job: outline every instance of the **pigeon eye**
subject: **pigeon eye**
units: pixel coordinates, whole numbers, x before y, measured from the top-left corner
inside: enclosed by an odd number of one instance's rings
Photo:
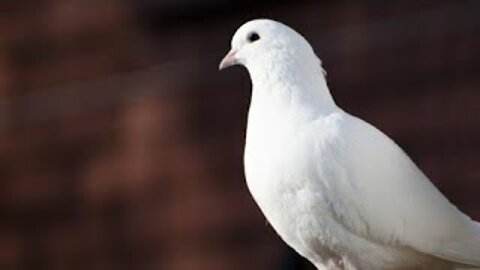
[[[255,41],[259,40],[260,38],[259,34],[255,32],[253,32],[249,34],[247,38],[249,43],[253,43]]]

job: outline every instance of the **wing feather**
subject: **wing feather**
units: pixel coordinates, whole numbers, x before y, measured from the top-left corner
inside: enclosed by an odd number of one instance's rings
[[[348,184],[339,185],[342,194],[349,193],[349,214],[339,211],[338,215],[355,217],[355,219],[342,219],[348,229],[362,237],[390,245],[408,246],[420,252],[432,255],[450,261],[475,266],[480,266],[480,226],[456,208],[453,204],[448,201],[400,148],[389,138],[376,128],[360,119],[348,115],[343,121],[340,128],[341,137],[346,138],[341,147],[340,160],[344,161],[342,165],[345,170],[342,174]]]

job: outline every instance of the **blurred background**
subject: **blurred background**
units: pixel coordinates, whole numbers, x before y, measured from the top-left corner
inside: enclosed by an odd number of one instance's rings
[[[251,199],[244,183],[242,156],[246,118],[250,94],[250,82],[247,72],[240,67],[218,72],[218,63],[229,49],[231,35],[247,19],[267,17],[283,21],[305,35],[323,60],[332,92],[340,106],[374,124],[396,140],[445,194],[461,209],[478,220],[480,215],[480,1],[284,1],[168,0],[53,0],[21,1],[5,0],[0,2],[0,269],[103,269],[220,270],[261,269],[294,270],[314,269],[291,251],[275,234]]]

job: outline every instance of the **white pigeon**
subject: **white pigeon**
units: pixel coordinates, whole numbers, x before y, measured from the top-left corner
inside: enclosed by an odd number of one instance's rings
[[[390,138],[368,123],[347,113],[336,105],[329,91],[320,61],[307,41],[299,34],[287,26],[272,20],[260,19],[245,23],[234,33],[230,51],[220,64],[220,69],[237,64],[245,66],[248,70],[253,84],[252,97],[249,111],[244,158],[246,179],[250,192],[269,222],[285,242],[320,269],[359,269],[363,270],[398,269],[468,269],[480,267],[480,225],[461,212],[443,196],[403,151]]]

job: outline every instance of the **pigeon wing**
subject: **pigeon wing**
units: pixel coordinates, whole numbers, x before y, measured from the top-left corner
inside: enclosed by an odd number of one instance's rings
[[[423,253],[429,254],[453,262],[480,267],[480,226],[460,211],[444,197],[403,151],[388,137],[376,128],[360,119],[347,115],[341,123],[339,138],[344,138],[338,144],[339,168],[344,168],[338,174],[339,181],[335,181],[338,194],[334,195],[335,200],[344,200],[343,203],[334,203],[332,209],[346,228],[361,237],[384,244],[406,246]]]

